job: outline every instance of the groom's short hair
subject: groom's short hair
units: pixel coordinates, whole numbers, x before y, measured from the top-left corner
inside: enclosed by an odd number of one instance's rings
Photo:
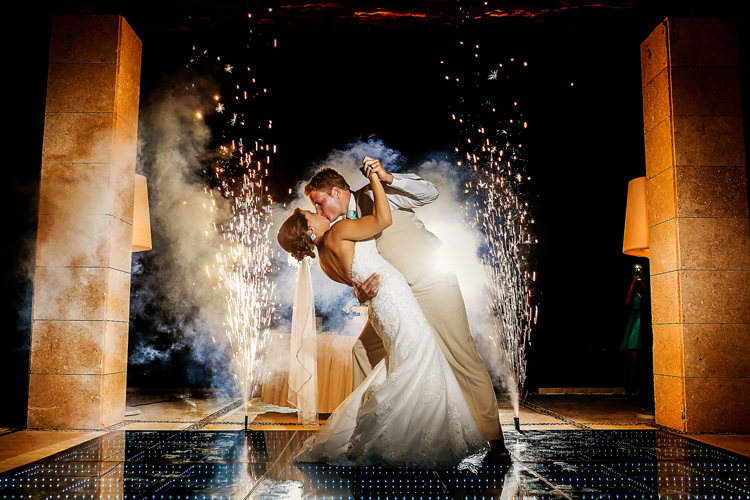
[[[339,172],[332,168],[328,167],[323,167],[314,175],[304,188],[304,192],[305,196],[309,196],[313,191],[319,191],[330,195],[334,186],[346,191],[350,190],[350,186]]]

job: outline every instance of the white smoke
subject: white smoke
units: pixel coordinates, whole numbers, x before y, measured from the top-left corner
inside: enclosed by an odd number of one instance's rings
[[[223,324],[227,309],[224,294],[216,289],[216,280],[208,276],[221,238],[212,225],[218,223],[217,214],[203,207],[210,200],[204,192],[204,181],[200,178],[212,137],[209,127],[195,114],[211,96],[185,92],[184,78],[172,77],[146,102],[141,115],[139,164],[149,183],[154,251],[134,255],[133,271],[134,283],[131,310],[145,314],[152,311],[155,333],[173,339],[169,344],[149,342],[148,332],[134,332],[130,356],[131,364],[160,362],[169,363],[171,357],[187,349],[194,371],[189,378],[216,387],[233,387],[230,352]],[[416,211],[427,227],[444,242],[444,253],[458,275],[475,337],[497,387],[504,372],[502,358],[489,339],[493,332],[483,293],[485,276],[478,254],[483,237],[467,225],[461,198],[462,181],[458,172],[447,161],[429,159],[411,170],[436,184],[441,194],[437,201]],[[303,186],[321,166],[338,169],[355,191],[368,182],[359,170],[363,156],[378,158],[390,172],[402,170],[406,162],[402,155],[373,136],[365,140],[353,140],[345,148],[333,150],[325,160],[310,166],[295,187],[296,199],[287,205],[275,205],[273,213],[274,227],[278,228],[296,206],[312,210],[312,206],[303,194]],[[352,289],[326,278],[318,265],[313,265],[312,274],[317,314],[325,318],[324,330],[341,332],[346,316],[342,309],[353,299]],[[275,286],[275,302],[280,305],[281,320],[274,329],[287,332],[296,283],[296,269],[287,264],[287,255],[276,243],[276,228],[270,235],[277,269],[272,276]],[[264,372],[285,368],[268,359]],[[194,87],[214,90],[219,84],[205,81]]]
[[[155,331],[131,331],[130,364],[143,363],[142,369],[149,371],[148,363],[162,362],[162,366],[174,363],[177,353],[182,356],[188,382],[194,385],[209,385],[215,387],[233,387],[232,374],[227,368],[230,351],[222,323],[226,315],[226,303],[223,292],[216,290],[216,276],[209,276],[221,238],[213,228],[218,219],[218,212],[207,209],[211,198],[204,193],[204,182],[200,176],[210,159],[207,155],[212,137],[210,129],[197,113],[206,114],[205,106],[218,83],[187,73],[166,78],[141,107],[139,130],[139,166],[148,181],[153,250],[133,255],[133,292],[131,296],[131,317],[148,316],[146,324]],[[200,81],[195,87],[183,83]],[[198,95],[198,88],[204,89],[205,95]],[[131,321],[137,330],[140,323]]]

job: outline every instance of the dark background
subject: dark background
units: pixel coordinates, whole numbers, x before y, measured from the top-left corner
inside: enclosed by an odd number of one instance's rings
[[[253,104],[254,119],[260,123],[273,119],[274,129],[258,131],[267,142],[280,146],[268,181],[275,199],[282,202],[307,167],[354,139],[375,135],[406,158],[406,171],[434,153],[450,154],[466,132],[450,116],[458,111],[468,118],[486,103],[499,106],[518,101],[518,111],[530,125],[523,138],[523,169],[534,180],[526,187],[539,243],[531,250],[531,264],[538,276],[533,300],[540,310],[528,352],[527,389],[567,386],[594,387],[625,385],[625,360],[618,349],[626,319],[625,297],[636,259],[647,267],[648,262],[621,254],[627,181],[645,174],[642,119],[639,44],[668,16],[709,16],[737,18],[744,91],[747,87],[745,20],[730,2],[611,2],[589,7],[579,2],[415,2],[380,3],[383,9],[426,16],[361,16],[354,13],[375,9],[364,3],[344,3],[310,11],[289,2],[286,8],[256,2],[133,2],[102,6],[92,2],[59,2],[55,8],[29,10],[22,16],[24,32],[7,54],[12,58],[5,78],[16,83],[6,97],[12,106],[6,115],[12,127],[3,196],[7,208],[2,313],[3,343],[0,373],[10,388],[7,419],[23,426],[28,368],[31,296],[50,21],[51,14],[122,14],[143,42],[141,102],[156,88],[158,81],[185,66],[193,46],[206,47],[248,58],[269,94]],[[187,382],[182,370],[190,359],[187,354],[152,385],[179,385]],[[488,82],[486,74],[502,62],[497,82]],[[489,17],[487,11],[516,12],[509,17]],[[128,381],[145,382],[131,366]],[[445,74],[460,76],[463,83],[446,82]]]

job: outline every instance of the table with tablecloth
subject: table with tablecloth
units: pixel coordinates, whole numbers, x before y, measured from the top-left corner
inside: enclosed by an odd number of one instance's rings
[[[316,335],[318,393],[317,398],[318,413],[330,413],[352,392],[352,347],[357,338],[357,335],[339,335],[329,332],[324,332]],[[275,333],[270,336],[270,342],[266,349],[266,369],[263,377],[261,401],[279,406],[292,406],[287,402],[288,392],[288,380],[289,352],[291,335],[287,333]]]

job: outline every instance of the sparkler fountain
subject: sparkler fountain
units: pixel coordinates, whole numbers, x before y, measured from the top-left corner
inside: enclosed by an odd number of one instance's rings
[[[514,176],[508,161],[503,167],[489,159],[485,169],[476,168],[474,180],[467,182],[466,186],[474,195],[472,225],[483,232],[485,245],[482,261],[486,276],[487,307],[493,320],[494,334],[489,337],[495,347],[504,355],[510,376],[508,386],[515,414],[515,426],[520,432],[519,411],[519,401],[526,375],[526,347],[529,341],[532,321],[536,320],[537,306],[532,309],[530,283],[535,280],[535,273],[527,269],[527,256],[524,250],[532,241],[527,228],[529,222],[527,204],[521,202],[514,189],[513,180],[520,184],[522,177],[519,173]]]
[[[213,229],[224,238],[212,263],[206,266],[206,272],[218,280],[217,287],[225,292],[227,311],[224,327],[231,346],[234,366],[234,379],[242,394],[245,410],[245,430],[248,423],[249,407],[262,382],[263,365],[269,341],[269,331],[277,305],[273,302],[274,284],[271,279],[273,253],[269,242],[269,231],[272,224],[272,200],[265,181],[269,173],[271,157],[277,149],[256,136],[254,147],[246,148],[241,137],[251,129],[254,136],[261,127],[272,130],[272,121],[260,111],[260,102],[267,93],[267,88],[260,89],[249,64],[235,68],[228,60],[254,61],[263,53],[277,47],[276,39],[272,47],[250,43],[258,24],[248,15],[250,37],[245,44],[247,49],[253,48],[253,56],[231,49],[226,59],[211,51],[194,46],[190,63],[200,71],[221,73],[223,92],[214,93],[212,106],[215,110],[208,117],[227,142],[219,148],[219,158],[207,172],[205,193],[211,198],[210,210],[219,212]],[[204,120],[204,113],[199,113],[196,118]],[[228,204],[232,213],[226,213]]]
[[[219,192],[222,197],[233,198],[232,215],[226,222],[214,228],[223,235],[225,241],[216,255],[219,284],[226,292],[227,305],[226,332],[229,338],[236,367],[235,378],[243,396],[245,411],[245,428],[247,429],[249,406],[260,384],[268,331],[276,307],[272,300],[274,286],[269,277],[272,267],[269,233],[272,219],[271,197],[264,192],[263,179],[268,170],[263,171],[259,161],[253,169],[252,154],[240,152],[240,165],[246,169],[241,185],[233,180],[221,181]],[[218,168],[217,177],[224,171]],[[213,198],[213,191],[206,190]]]
[[[460,142],[455,148],[457,164],[464,175],[464,193],[467,197],[465,214],[470,226],[481,232],[484,238],[480,253],[485,275],[486,308],[492,324],[492,334],[486,336],[504,360],[507,373],[503,384],[507,387],[514,410],[516,429],[520,432],[519,405],[526,377],[526,349],[529,343],[532,324],[536,323],[538,309],[531,300],[536,274],[529,266],[528,257],[531,244],[536,243],[530,229],[533,223],[525,197],[528,193],[524,183],[531,179],[526,175],[521,140],[528,126],[516,101],[507,96],[526,97],[521,75],[528,67],[528,63],[514,58],[499,60],[493,51],[486,57],[482,45],[467,31],[456,42],[452,49],[441,62],[447,90],[457,99],[452,106],[452,119],[457,126]]]
[[[510,380],[506,381],[514,411],[516,428],[520,433],[519,402],[526,377],[526,349],[529,344],[531,328],[536,321],[538,310],[531,300],[533,283],[536,279],[536,273],[530,269],[528,259],[530,245],[536,242],[531,233],[531,225],[535,222],[530,216],[528,202],[524,202],[524,182],[531,179],[524,174],[521,139],[528,125],[521,117],[516,101],[504,108],[491,106],[487,100],[475,104],[461,98],[461,105],[452,116],[460,125],[460,132],[464,137],[461,146],[454,148],[461,159],[458,163],[465,174],[466,214],[470,225],[480,231],[484,237],[481,260],[485,271],[487,307],[495,331],[488,338],[504,359]],[[497,81],[498,70],[492,70],[485,82]]]

